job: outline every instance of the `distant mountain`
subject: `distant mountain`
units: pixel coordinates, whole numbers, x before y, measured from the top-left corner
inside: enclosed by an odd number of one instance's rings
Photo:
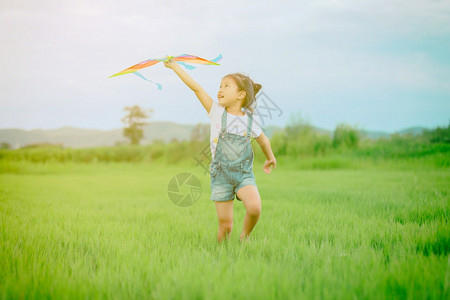
[[[393,133],[388,133],[390,132],[379,131],[359,130],[361,136],[371,139],[385,138],[389,138]],[[429,130],[428,128],[422,127],[411,127],[395,132],[394,134],[406,135],[404,134],[419,135],[424,131]],[[281,131],[285,128],[277,126],[266,126],[264,129],[265,134],[271,138],[272,134],[278,131]],[[316,126],[311,126],[315,131],[321,134],[326,134],[333,138],[333,130],[324,129]]]
[[[44,130],[39,129],[30,131],[18,129],[0,129],[0,142],[8,142],[14,150],[15,149],[28,145],[38,143],[42,143],[61,144],[65,147],[81,148],[86,147],[93,147],[114,144],[115,140],[120,139],[120,130],[114,130],[108,131],[88,129],[81,129],[69,127],[58,128],[60,129]]]
[[[17,149],[26,145],[41,143],[60,144],[64,147],[79,148],[85,148],[105,146],[113,146],[117,144],[128,143],[128,139],[123,137],[123,129],[108,130],[82,129],[70,127],[63,127],[58,129],[44,130],[0,129],[0,143],[6,142],[10,144],[13,149]],[[190,139],[192,131],[196,125],[188,124],[179,124],[171,122],[151,122],[144,127],[144,137],[141,141],[142,145],[149,144],[157,140],[168,142],[174,139],[181,141]],[[383,132],[361,130],[361,133],[365,136],[372,139],[383,137],[389,137],[391,133]],[[268,125],[264,127],[264,134],[270,138],[275,132],[284,130],[283,127]],[[412,127],[396,132],[400,134],[419,134],[427,128],[421,127]],[[316,127],[313,128],[318,132],[332,136],[333,132],[329,130]],[[209,127],[208,123],[201,125]]]
[[[395,132],[401,135],[406,134],[415,135],[419,135],[423,133],[423,132],[428,130],[427,128],[423,127],[409,127],[411,128],[404,129],[397,132]]]
[[[48,130],[30,130],[30,131],[18,129],[0,129],[0,142],[7,142],[15,149],[31,144],[40,143],[62,144],[64,147],[79,148],[84,148],[115,145],[118,143],[128,143],[127,139],[123,137],[123,129],[108,130],[82,129],[70,127],[63,127],[63,128]],[[167,142],[173,139],[182,140],[189,139],[191,131],[196,125],[185,125],[168,122],[152,122],[144,126],[144,137],[140,144],[148,144],[156,140]]]

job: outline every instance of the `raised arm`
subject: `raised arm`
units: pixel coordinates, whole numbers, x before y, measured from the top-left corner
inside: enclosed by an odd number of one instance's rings
[[[212,104],[212,99],[200,85],[186,72],[175,62],[170,60],[163,63],[168,68],[172,69],[180,78],[195,94],[200,101],[203,106],[209,114]]]

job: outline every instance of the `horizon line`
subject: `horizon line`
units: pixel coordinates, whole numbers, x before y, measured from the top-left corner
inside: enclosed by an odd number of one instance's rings
[[[107,129],[94,128],[78,127],[71,125],[66,125],[57,127],[49,128],[39,128],[27,129],[16,127],[8,127],[0,128],[0,130],[12,130],[35,131],[40,130],[45,131],[65,129],[66,128],[84,130],[109,131],[121,130],[124,127],[119,127]],[[355,126],[359,131],[378,132],[390,133],[394,133],[407,130],[409,129],[418,128],[431,130],[439,127],[446,126],[444,125],[429,126],[417,125],[410,126],[395,130],[371,129],[363,128],[359,128],[359,126]],[[199,124],[210,125],[207,123],[200,122],[196,123],[179,123],[172,121],[163,120],[159,121],[151,121],[146,124],[155,123],[170,123],[183,126],[189,125],[194,126]],[[317,129],[329,131],[334,131],[334,129],[330,129],[322,127],[310,123],[308,124]],[[271,127],[286,128],[288,125],[281,126],[277,125],[269,124],[263,127]],[[345,121],[340,123],[346,123]]]

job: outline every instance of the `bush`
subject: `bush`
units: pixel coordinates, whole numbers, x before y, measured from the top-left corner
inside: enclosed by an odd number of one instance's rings
[[[360,140],[360,134],[358,129],[347,124],[343,123],[337,125],[336,129],[334,131],[332,144],[335,149],[342,148],[346,148],[353,149],[357,148]]]
[[[273,134],[271,139],[271,146],[275,156],[279,156],[280,155],[284,156],[287,155],[287,149],[288,141],[287,134],[283,131],[278,131]]]
[[[6,142],[2,142],[1,144],[0,142],[0,149],[5,149],[7,150],[12,148],[10,144]]]
[[[277,158],[284,156],[289,158],[324,157],[320,164],[336,168],[335,160],[325,160],[330,157],[345,156],[350,159],[363,158],[370,158],[374,161],[391,160],[415,160],[424,158],[432,165],[443,167],[450,165],[450,144],[448,140],[448,128],[438,128],[420,135],[402,134],[394,134],[387,138],[382,138],[375,140],[366,139],[361,140],[359,133],[355,128],[345,124],[339,124],[334,132],[333,137],[319,132],[302,119],[295,119],[282,131],[274,132],[271,141],[272,150]],[[15,150],[0,149],[0,160],[5,161],[56,162],[81,162],[85,163],[106,162],[148,162],[159,160],[170,164],[174,164],[184,161],[188,163],[194,163],[199,160],[210,159],[209,140],[180,141],[173,140],[169,144],[158,140],[149,145],[120,145],[108,147],[77,149],[68,148],[64,149],[59,145],[29,145],[28,147]],[[264,161],[265,157],[254,139],[252,141],[256,160]]]
[[[429,131],[425,131],[423,134],[427,139],[430,143],[443,143],[450,144],[450,124],[445,128],[437,127],[436,129]]]
[[[281,143],[280,147],[275,146],[275,149],[286,155],[296,157],[308,155],[324,155],[329,152],[331,145],[331,140],[328,135],[319,133],[309,122],[299,114],[292,116],[289,124],[286,126],[285,133],[275,133],[272,139],[272,144]]]

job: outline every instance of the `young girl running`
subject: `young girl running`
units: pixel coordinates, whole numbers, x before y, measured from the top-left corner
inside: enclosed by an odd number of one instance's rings
[[[255,137],[267,159],[263,166],[264,173],[271,174],[271,166],[276,169],[276,160],[271,148],[270,140],[264,135],[258,121],[253,122],[253,113],[257,92],[261,89],[261,85],[254,83],[249,77],[239,73],[227,75],[222,79],[218,93],[218,103],[213,101],[203,88],[188,75],[176,62],[171,60],[164,62],[165,66],[173,70],[180,78],[195,94],[207,112],[211,120],[211,146],[212,160],[210,165],[211,187],[211,200],[215,201],[219,225],[217,237],[219,242],[230,237],[233,224],[233,201],[236,195],[237,199],[243,202],[246,209],[243,230],[240,236],[240,241],[247,240],[259,219],[261,211],[261,201],[252,169],[254,156],[250,138]]]

